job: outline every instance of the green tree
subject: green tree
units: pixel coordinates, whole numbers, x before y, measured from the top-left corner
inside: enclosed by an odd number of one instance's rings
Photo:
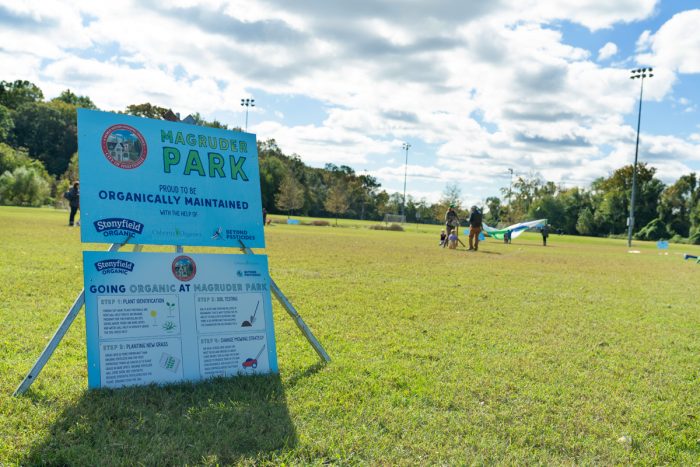
[[[51,100],[54,101],[58,101],[66,103],[71,105],[77,108],[81,108],[97,110],[97,107],[88,96],[79,96],[73,93],[70,89],[66,89],[57,97]]]
[[[31,158],[25,149],[16,149],[4,143],[0,143],[0,173],[7,171],[13,172],[17,167],[30,167],[35,169],[48,181],[52,180],[41,161]]]
[[[26,104],[40,102],[44,99],[43,93],[40,88],[28,81],[24,80],[17,80],[13,82],[0,81],[0,104],[10,109],[14,110]]]
[[[130,105],[126,107],[125,113],[132,115],[146,118],[157,119],[163,119],[165,115],[169,112],[169,109],[148,103],[144,103],[142,104],[138,104]]]
[[[456,183],[448,183],[443,190],[442,196],[437,204],[434,204],[432,208],[433,216],[437,221],[439,223],[445,223],[445,214],[451,205],[455,208],[460,218],[466,217],[462,211],[462,202],[461,198],[462,194],[461,190]]]
[[[689,238],[691,243],[696,244],[700,244],[700,202],[696,201],[694,205],[691,210],[690,214],[691,226],[689,234]]]
[[[559,229],[566,222],[564,207],[560,199],[550,194],[546,194],[546,195],[533,201],[528,216],[530,218],[547,219],[547,223]]]
[[[328,189],[327,197],[324,204],[325,209],[330,212],[335,214],[336,226],[338,225],[338,216],[345,213],[348,209],[350,205],[347,186],[341,182],[335,184]]]
[[[79,178],[79,157],[76,151],[71,157],[68,167],[66,171],[63,175],[63,177],[71,182],[77,181]]]
[[[0,204],[8,205],[27,206],[33,206],[38,207],[48,202],[50,193],[50,185],[44,178],[38,169],[26,166],[22,166],[15,169],[11,172],[7,171],[0,175]]]
[[[509,206],[509,213],[510,217],[513,222],[521,222],[528,214],[532,204],[538,196],[542,184],[542,180],[534,174],[524,176],[518,176],[513,184],[513,198],[511,206]]]
[[[403,197],[402,193],[396,192],[388,195],[388,199],[385,205],[386,213],[391,214],[401,214],[401,208],[403,204]]]
[[[195,125],[203,126],[207,127],[220,129],[224,129],[228,130],[229,126],[215,119],[211,121],[208,121],[202,117],[200,113],[198,112],[190,115],[193,120]],[[240,127],[231,128],[232,131],[241,131]]]
[[[260,172],[261,192],[262,205],[269,212],[276,212],[275,197],[279,190],[283,179],[290,172],[285,162],[286,158],[277,145],[273,138],[266,141],[259,141],[257,145],[258,149]]]
[[[15,114],[14,142],[16,146],[27,148],[31,157],[41,160],[52,175],[60,175],[67,169],[71,155],[77,151],[77,134],[76,109],[73,105],[60,101],[54,101],[49,103],[35,102],[22,105]]]
[[[416,204],[416,220],[422,223],[430,223],[434,222],[432,214],[431,206],[425,198],[421,198]]]
[[[11,110],[4,105],[0,105],[0,142],[5,142],[12,133],[14,127],[14,123]]]
[[[633,169],[631,164],[614,171],[611,177],[599,179],[593,182],[592,187],[599,205],[595,207],[595,216],[596,222],[603,231],[602,233],[621,234],[627,231],[627,219],[629,215]],[[664,188],[663,183],[654,177],[656,169],[652,167],[648,167],[646,163],[639,163],[637,170],[638,196],[635,202],[635,230],[646,225],[658,215],[657,210],[659,197]]]
[[[577,234],[579,231],[577,226],[582,212],[587,209],[591,215],[591,222],[593,221],[592,212],[591,196],[589,192],[578,187],[574,187],[569,189],[561,189],[558,191],[557,198],[560,202],[563,210],[563,219],[557,227],[562,229],[565,234]],[[585,235],[592,235],[594,230],[593,230]],[[594,224],[589,225],[594,228]]]
[[[592,235],[596,233],[596,228],[593,214],[590,208],[584,208],[579,214],[576,225],[576,231],[582,235]]]
[[[445,186],[440,203],[444,205],[446,208],[453,204],[456,210],[462,210],[462,203],[461,199],[462,195],[461,189],[459,187],[456,183],[450,183]]]
[[[294,210],[301,208],[304,204],[304,189],[294,177],[289,173],[282,181],[278,192],[275,199],[277,208],[283,211],[288,211],[288,218]]]
[[[501,217],[503,213],[503,207],[499,198],[495,196],[491,196],[486,199],[486,207],[488,211],[484,216],[484,222],[489,225],[496,226],[501,221]]]
[[[700,189],[695,172],[690,174],[681,176],[673,185],[667,187],[661,195],[658,208],[659,217],[667,226],[669,233],[685,237],[689,236],[692,224],[690,215],[700,195]]]
[[[374,197],[374,201],[376,209],[377,215],[377,220],[380,220],[384,218],[385,214],[390,214],[394,213],[392,205],[390,203],[390,197],[386,190],[381,190]]]
[[[654,219],[636,233],[635,237],[636,239],[643,240],[654,241],[669,238],[669,233],[667,229],[666,225],[663,220],[656,218],[658,219]]]

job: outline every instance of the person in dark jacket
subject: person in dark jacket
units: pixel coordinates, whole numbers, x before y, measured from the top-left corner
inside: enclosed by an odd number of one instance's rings
[[[511,232],[510,230],[506,230],[503,237],[505,245],[506,244],[510,244],[511,242]]]
[[[546,246],[547,244],[547,239],[549,235],[549,227],[546,223],[541,229],[541,233],[543,241],[543,246]]]
[[[79,182],[75,181],[73,185],[63,196],[68,200],[70,209],[69,222],[69,226],[73,226],[74,224],[76,214],[79,209],[80,204],[79,199]],[[79,221],[77,225],[80,225]]]
[[[469,250],[477,251],[479,242],[479,235],[482,229],[482,221],[483,217],[481,213],[476,206],[472,206],[470,215],[469,220],[470,227],[469,238]]]

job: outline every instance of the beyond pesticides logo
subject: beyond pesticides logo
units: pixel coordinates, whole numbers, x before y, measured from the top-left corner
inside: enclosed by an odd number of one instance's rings
[[[144,137],[139,131],[128,125],[120,124],[110,126],[104,133],[101,140],[103,153],[110,163],[117,167],[124,169],[134,169],[138,167],[145,161],[147,154],[147,145]]]

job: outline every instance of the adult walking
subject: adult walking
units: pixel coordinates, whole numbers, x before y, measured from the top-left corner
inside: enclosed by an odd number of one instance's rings
[[[549,227],[546,223],[541,229],[541,233],[543,241],[543,246],[546,246],[547,244],[547,239],[549,235]]]
[[[68,200],[70,209],[69,222],[69,226],[73,226],[74,224],[76,214],[79,209],[80,204],[79,199],[79,182],[75,181],[73,185],[63,196]]]
[[[469,237],[469,250],[478,251],[479,239],[479,235],[482,229],[482,222],[483,218],[482,214],[476,206],[471,206],[471,213],[469,219],[470,228]]]
[[[454,208],[454,204],[451,204],[448,210],[445,215],[446,234],[449,239],[451,232],[459,226],[459,221],[458,216]],[[447,245],[446,241],[443,247]]]

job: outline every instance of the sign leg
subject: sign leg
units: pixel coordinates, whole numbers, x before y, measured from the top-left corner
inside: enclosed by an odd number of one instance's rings
[[[32,368],[14,392],[12,396],[18,396],[26,392],[42,370],[45,365],[48,361],[75,319],[78,313],[84,304],[85,300],[84,288],[78,296],[55,333],[48,343],[40,356],[37,360]],[[124,244],[112,244],[108,251],[116,251]]]
[[[26,392],[34,381],[50,358],[60,342],[70,327],[78,313],[84,304],[84,289],[83,289],[68,312],[57,330],[30,371],[14,392],[12,396],[17,396]]]
[[[298,328],[299,328],[311,345],[321,359],[326,362],[330,362],[330,358],[323,347],[313,334],[289,300],[286,297],[276,284],[272,278],[270,278],[271,291],[293,319]]]
[[[271,290],[277,299],[283,306],[287,312],[292,318],[297,326],[301,331],[321,359],[326,362],[330,362],[331,359],[323,347],[310,330],[294,307],[276,284],[272,278],[270,278],[270,284]],[[241,241],[241,250],[246,254],[254,254],[251,249],[247,247]]]

